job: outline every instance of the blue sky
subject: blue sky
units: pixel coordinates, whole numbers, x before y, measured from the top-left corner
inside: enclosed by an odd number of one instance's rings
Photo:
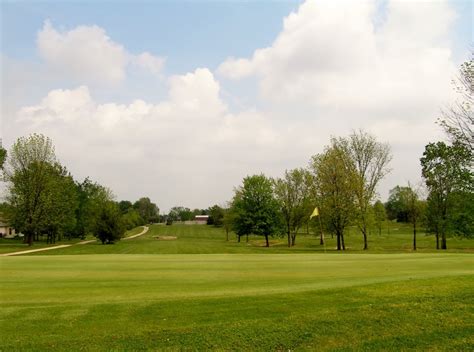
[[[176,205],[200,207],[226,203],[245,175],[262,172],[277,177],[287,169],[306,166],[311,156],[322,151],[331,136],[343,136],[355,129],[364,129],[392,147],[392,171],[380,186],[379,193],[383,200],[391,187],[420,180],[419,159],[427,142],[446,138],[435,122],[441,110],[457,99],[450,84],[460,63],[467,59],[473,44],[472,2],[468,1],[315,1],[163,1],[134,3],[123,1],[71,2],[1,2],[2,116],[0,133],[7,147],[19,136],[38,131],[52,137],[59,158],[78,179],[88,176],[113,189],[118,199],[135,199],[144,195],[149,196],[164,210]]]

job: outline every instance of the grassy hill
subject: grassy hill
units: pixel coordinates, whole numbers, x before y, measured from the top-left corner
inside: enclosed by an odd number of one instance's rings
[[[251,237],[248,242],[226,241],[223,230],[205,226],[153,226],[146,235],[112,245],[86,244],[30,255],[0,258],[0,322],[0,351],[158,351],[197,350],[291,351],[413,350],[452,351],[470,351],[474,349],[474,261],[472,241],[450,239],[451,252],[433,252],[434,237],[420,236],[420,244],[427,253],[410,253],[410,237],[403,229],[391,231],[391,235],[373,236],[369,253],[360,250],[362,243],[356,233],[347,236],[348,252],[337,254],[329,238],[325,253],[314,236],[299,236],[297,248],[287,249],[284,239],[275,239],[272,248],[261,247],[262,239]],[[157,236],[174,236],[175,240],[158,240]]]

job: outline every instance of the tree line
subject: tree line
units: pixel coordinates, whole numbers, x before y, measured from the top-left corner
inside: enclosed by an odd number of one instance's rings
[[[417,249],[416,239],[418,226],[424,225],[427,233],[435,236],[437,249],[447,249],[447,236],[473,237],[474,233],[473,120],[473,59],[462,64],[453,86],[460,97],[450,109],[443,111],[443,116],[438,122],[446,133],[450,142],[439,141],[426,145],[420,161],[423,184],[415,186],[409,182],[406,186],[397,186],[390,191],[390,196],[385,205],[377,198],[376,190],[379,183],[390,170],[388,166],[391,159],[390,146],[377,141],[375,137],[363,131],[353,132],[349,137],[333,137],[322,153],[314,155],[306,168],[287,170],[281,178],[272,179],[262,174],[246,177],[237,189],[228,209],[222,209],[223,222],[227,233],[232,228],[239,238],[251,234],[264,236],[268,247],[268,237],[286,234],[289,247],[294,246],[300,229],[311,224],[321,233],[320,243],[324,244],[323,231],[336,236],[337,250],[345,250],[345,233],[348,226],[355,225],[363,236],[364,250],[368,249],[369,228],[375,225],[380,235],[384,219],[411,222],[413,229],[413,250]],[[311,222],[312,212],[319,218],[317,223]]]
[[[1,204],[0,212],[16,230],[24,235],[24,241],[30,245],[34,242],[45,236],[48,243],[53,243],[64,238],[84,238],[91,233],[104,244],[119,240],[126,230],[148,223],[158,221],[159,208],[147,198],[141,198],[135,202],[125,201],[116,202],[112,190],[87,178],[82,181],[75,180],[68,170],[57,159],[52,141],[46,136],[39,134],[33,134],[27,137],[19,137],[9,151],[0,147],[0,165],[3,172],[3,179],[6,183],[6,193],[5,202]]]

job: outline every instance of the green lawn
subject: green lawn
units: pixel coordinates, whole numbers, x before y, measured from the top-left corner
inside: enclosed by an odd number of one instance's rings
[[[263,247],[263,239],[255,237],[237,244],[234,235],[226,242],[224,230],[208,226],[154,225],[144,236],[110,245],[94,243],[26,255],[0,258],[0,351],[175,351],[179,350],[310,351],[370,351],[374,350],[393,351],[415,350],[426,351],[473,351],[474,345],[474,240],[449,238],[447,251],[435,251],[434,237],[419,235],[419,252],[411,251],[411,237],[408,226],[393,224],[389,234],[370,236],[369,251],[362,251],[362,237],[352,228],[346,238],[347,252],[335,252],[335,241],[328,236],[326,246],[320,246],[316,235],[298,235],[296,248],[287,248],[285,238],[274,238],[270,248]],[[141,227],[128,232],[128,236],[141,232]],[[164,236],[174,236],[175,240],[158,240]]]
[[[105,255],[35,256],[1,257],[1,308],[0,350],[125,351],[142,350],[339,350],[447,350],[468,351],[474,349],[474,257],[470,254],[456,253],[416,254],[352,254],[336,255],[314,254],[275,254]]]
[[[336,240],[327,235],[325,247],[319,244],[319,237],[313,234],[309,235],[302,233],[297,236],[297,243],[295,247],[287,248],[286,238],[271,238],[272,246],[268,248],[264,247],[264,239],[260,237],[250,236],[248,243],[244,236],[238,244],[235,235],[231,234],[227,243],[224,229],[205,225],[175,225],[171,226],[159,225],[151,225],[148,233],[135,239],[126,241],[120,241],[113,245],[103,245],[98,242],[51,251],[36,253],[30,255],[58,255],[81,254],[188,254],[263,253],[267,254],[288,253],[310,253],[319,252],[336,253]],[[369,253],[397,253],[412,252],[412,237],[409,226],[405,224],[392,224],[389,235],[385,230],[382,235],[372,234],[369,238]],[[346,236],[346,241],[347,252],[368,253],[363,250],[363,242],[362,235],[354,228],[350,228]],[[448,252],[467,252],[474,253],[474,239],[455,238],[448,238]],[[418,236],[418,252],[436,252],[434,236],[427,236],[421,232]],[[158,236],[174,236],[177,240],[157,240]],[[143,229],[139,227],[126,235],[131,235],[139,232]]]

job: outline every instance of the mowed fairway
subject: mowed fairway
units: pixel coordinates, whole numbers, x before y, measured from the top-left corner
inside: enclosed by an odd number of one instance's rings
[[[1,257],[1,335],[0,350],[122,351],[169,350],[299,350],[303,351],[326,350],[349,351],[354,350],[439,350],[472,351],[474,346],[474,257],[467,253],[338,254],[290,254],[154,254],[52,255],[9,257]]]

